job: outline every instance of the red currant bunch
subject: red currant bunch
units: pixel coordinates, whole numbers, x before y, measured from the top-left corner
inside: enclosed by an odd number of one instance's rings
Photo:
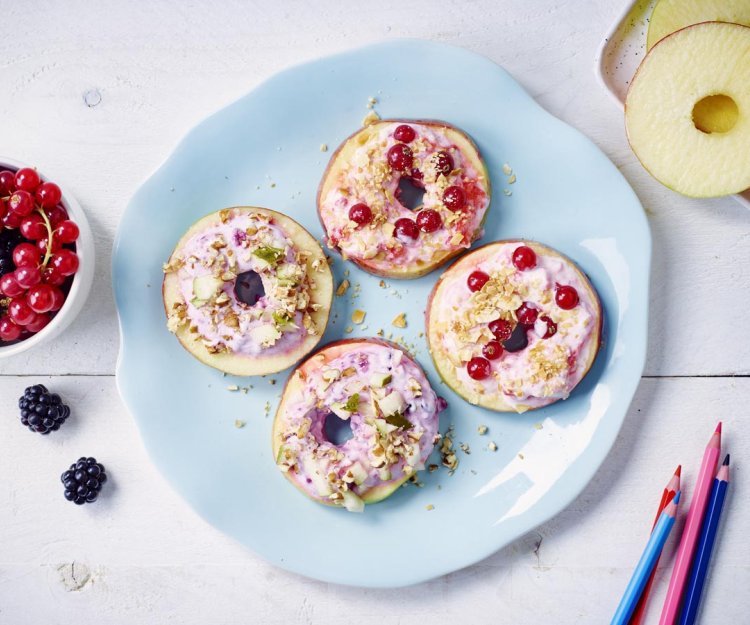
[[[35,169],[25,167],[14,172],[7,169],[0,171],[0,344],[22,340],[46,327],[64,304],[74,274],[78,271],[79,263],[75,245],[80,233],[78,225],[69,219],[65,207],[61,204],[62,193],[58,185],[50,181],[42,181]]]

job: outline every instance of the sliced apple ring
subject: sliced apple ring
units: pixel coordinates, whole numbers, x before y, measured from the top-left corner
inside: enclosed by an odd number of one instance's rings
[[[291,483],[313,500],[327,505],[343,507],[352,512],[361,512],[366,504],[381,501],[391,494],[405,481],[422,469],[435,444],[441,400],[436,396],[419,364],[397,345],[378,339],[357,339],[331,343],[301,363],[288,379],[273,423],[272,446],[277,465]],[[350,438],[335,436],[336,426],[349,429]]]
[[[391,278],[415,278],[428,273],[471,246],[482,234],[482,227],[490,201],[490,184],[484,163],[475,144],[465,133],[445,122],[406,120],[381,120],[358,131],[343,142],[333,155],[319,187],[318,212],[328,237],[328,246],[370,273]]]
[[[678,192],[691,197],[713,197],[739,193],[750,187],[750,48],[750,28],[741,25],[716,22],[704,22],[680,30],[662,39],[648,54],[640,66],[630,86],[626,100],[625,117],[628,139],[633,150],[645,168],[661,183]]]
[[[488,244],[462,257],[441,276],[430,295],[426,315],[428,346],[438,373],[450,388],[470,403],[501,412],[521,412],[545,406],[567,397],[588,372],[598,352],[601,340],[602,314],[600,301],[591,283],[570,259],[546,246],[532,241],[510,240]]]
[[[333,288],[332,275],[322,250],[315,239],[299,223],[280,213],[259,207],[233,207],[207,215],[192,226],[179,241],[164,268],[165,274],[162,291],[168,327],[188,351],[201,362],[227,373],[242,376],[263,375],[278,372],[293,365],[314,349],[324,333],[331,305]]]
[[[650,17],[647,38],[647,49],[649,50],[659,41],[670,34],[688,26],[707,21],[716,21],[740,24],[750,27],[750,2],[746,0],[659,0],[655,6]]]

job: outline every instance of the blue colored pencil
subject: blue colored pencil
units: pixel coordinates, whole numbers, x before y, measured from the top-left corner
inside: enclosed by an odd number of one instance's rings
[[[662,513],[653,531],[630,580],[623,596],[611,621],[611,625],[626,625],[633,613],[650,575],[661,553],[675,521],[676,511],[680,496],[679,490]]]
[[[680,625],[693,625],[696,621],[702,593],[705,582],[725,498],[729,476],[729,457],[728,453],[713,483],[708,506],[703,523],[697,549],[692,565],[684,600],[680,621]]]

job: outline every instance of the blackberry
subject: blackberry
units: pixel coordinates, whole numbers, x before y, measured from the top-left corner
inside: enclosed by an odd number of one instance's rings
[[[70,408],[64,404],[58,394],[50,393],[45,386],[38,384],[25,389],[24,395],[19,399],[20,417],[22,424],[28,427],[31,431],[46,434],[58,430],[70,414]]]
[[[107,479],[104,466],[96,461],[94,457],[80,457],[78,461],[70,465],[69,469],[62,473],[61,480],[65,488],[64,495],[65,499],[79,505],[86,503],[92,503],[96,500],[103,485]]]

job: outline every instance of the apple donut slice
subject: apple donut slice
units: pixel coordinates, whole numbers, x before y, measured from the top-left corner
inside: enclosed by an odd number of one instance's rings
[[[690,197],[715,197],[741,192],[750,187],[750,48],[750,27],[718,22],[703,22],[677,31],[658,42],[644,59],[631,83],[626,99],[625,119],[628,139],[635,154],[649,173],[667,187]]]
[[[317,502],[358,512],[367,504],[383,500],[423,467],[434,446],[438,428],[438,415],[441,404],[418,363],[405,351],[395,344],[380,339],[352,339],[331,343],[301,363],[288,379],[274,421],[272,439],[273,452],[277,465],[289,481],[303,493]],[[351,439],[338,441],[331,435],[332,421],[351,430]]]
[[[346,139],[333,155],[320,184],[318,195],[318,213],[327,234],[328,246],[370,273],[391,278],[414,278],[427,274],[466,249],[482,235],[482,227],[490,201],[490,184],[485,165],[476,146],[466,134],[444,121],[381,120],[365,127]],[[409,187],[414,196],[424,191],[421,201],[416,197],[408,202]]]
[[[201,362],[227,373],[242,376],[263,375],[278,372],[295,364],[315,347],[323,335],[331,307],[333,287],[331,271],[321,248],[313,237],[293,219],[269,209],[254,207],[233,207],[207,215],[194,224],[179,241],[164,268],[165,274],[162,290],[168,328],[174,333],[185,349]]]
[[[488,244],[462,257],[439,278],[429,298],[426,315],[428,346],[438,373],[450,388],[470,403],[501,412],[525,412],[566,398],[587,373],[594,361],[601,342],[602,312],[598,296],[588,279],[571,260],[547,246],[531,241],[509,240]]]

